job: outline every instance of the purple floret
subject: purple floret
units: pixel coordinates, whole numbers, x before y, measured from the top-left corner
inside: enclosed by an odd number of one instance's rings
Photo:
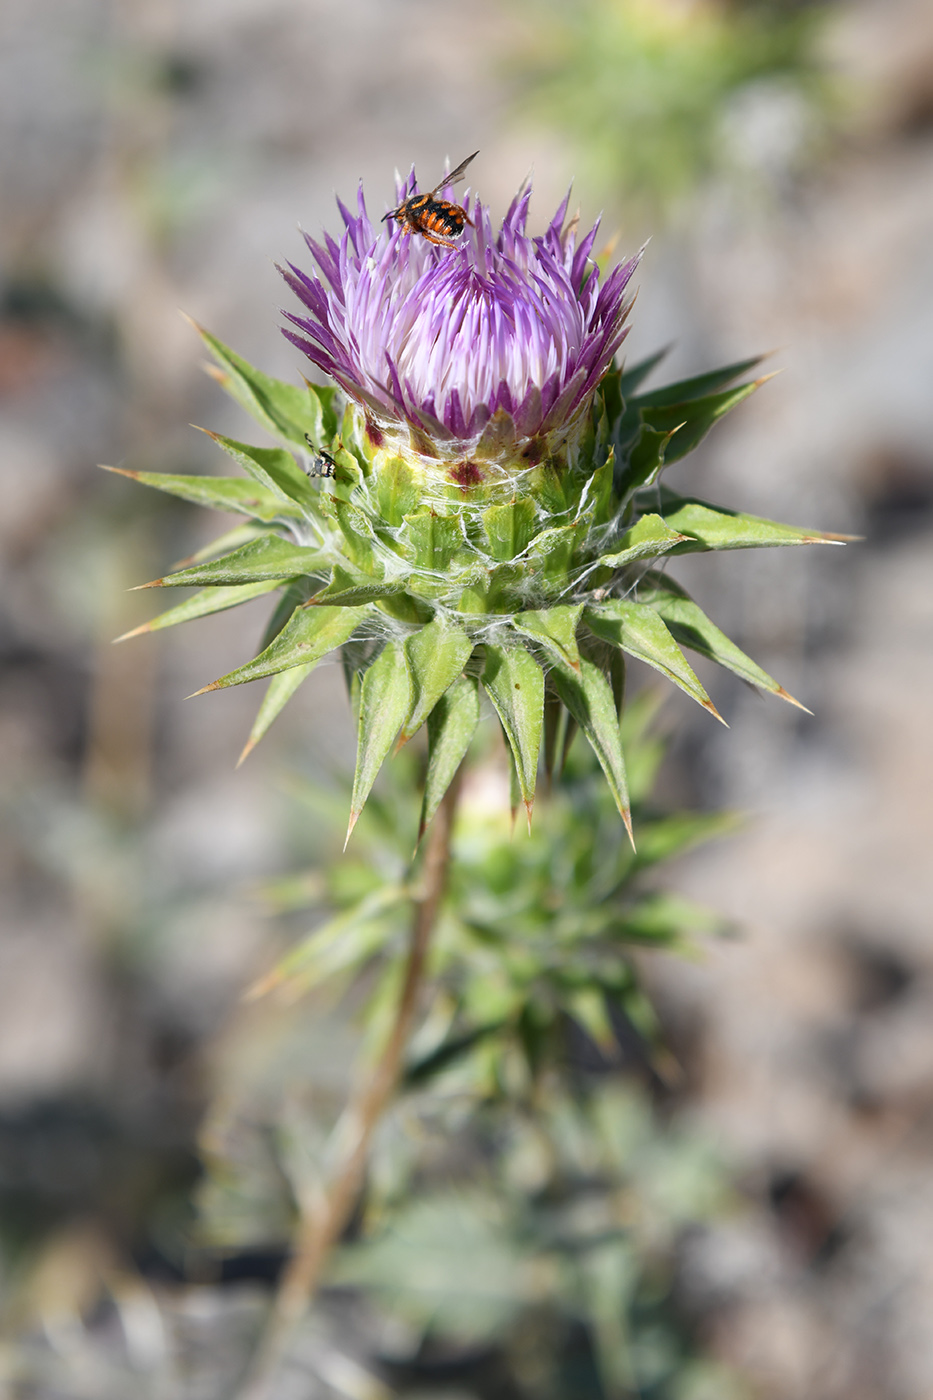
[[[567,197],[543,236],[531,238],[525,232],[531,190],[526,185],[514,198],[497,237],[493,236],[488,208],[469,196],[464,205],[472,220],[455,249],[436,245],[392,222],[372,228],[361,187],[356,216],[337,200],[346,230],[339,242],[325,233],[323,244],[305,236],[319,275],[308,274],[291,264],[281,272],[308,314],[284,313],[297,330],[284,332],[318,368],[334,379],[376,426],[408,425],[443,445],[474,443],[498,409],[511,418],[519,441],[565,427],[588,401],[626,335],[624,291],[639,261],[637,256],[616,267],[604,282],[590,256],[599,223],[578,244],[574,220],[566,228]],[[398,192],[399,205],[418,189],[413,173]]]

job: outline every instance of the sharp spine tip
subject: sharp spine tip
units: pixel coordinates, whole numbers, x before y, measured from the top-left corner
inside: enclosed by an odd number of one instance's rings
[[[814,712],[804,705],[794,697],[783,687],[779,686],[775,693],[780,698],[809,715],[813,716]]]
[[[151,631],[152,626],[151,622],[147,622],[112,639],[112,644],[115,645],[131,638]]]

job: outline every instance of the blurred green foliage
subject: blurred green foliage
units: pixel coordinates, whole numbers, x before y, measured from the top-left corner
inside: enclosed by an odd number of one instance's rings
[[[816,55],[816,41],[827,6],[819,3],[728,3],[718,0],[583,0],[568,6],[553,0],[529,0],[534,37],[516,60],[522,82],[520,112],[557,129],[579,152],[581,176],[623,204],[629,214],[655,218],[669,211],[705,177],[733,166],[744,144],[734,139],[733,128],[744,123],[750,96],[755,107],[768,106],[767,126],[780,125],[796,159],[817,141],[831,105],[830,82]]]
[[[651,872],[659,863],[733,825],[723,814],[665,814],[650,799],[665,745],[657,730],[658,696],[645,691],[627,704],[622,728],[640,851],[631,851],[595,759],[584,743],[570,744],[561,783],[537,806],[532,834],[512,830],[502,791],[508,780],[502,753],[473,752],[458,810],[449,883],[435,933],[429,1009],[410,1047],[402,1093],[376,1133],[365,1194],[350,1234],[330,1265],[330,1289],[351,1287],[367,1300],[369,1357],[398,1385],[442,1354],[456,1393],[493,1393],[470,1373],[478,1356],[495,1358],[513,1396],[536,1398],[732,1395],[735,1382],[701,1359],[670,1296],[682,1233],[729,1205],[725,1173],[710,1145],[668,1120],[664,1105],[682,1072],[663,1042],[631,956],[636,945],[683,949],[695,933],[723,929],[711,913],[658,889]],[[306,1046],[300,1103],[280,1073],[251,1070],[252,1091],[234,1077],[219,1095],[203,1136],[207,1173],[199,1194],[202,1244],[209,1249],[288,1239],[288,1217],[327,1180],[340,1108],[333,1090],[334,1065],[347,1059],[347,1044],[328,1030],[354,1011],[364,1060],[379,1053],[399,982],[418,874],[410,853],[418,829],[418,753],[405,749],[384,772],[356,828],[353,853],[337,860],[347,795],[300,782],[294,791],[307,816],[293,825],[314,830],[314,866],[266,887],[266,895],[283,915],[311,906],[324,917],[264,981],[271,1019],[292,1018],[293,1037]]]

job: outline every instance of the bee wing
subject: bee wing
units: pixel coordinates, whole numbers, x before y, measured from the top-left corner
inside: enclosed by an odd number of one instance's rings
[[[438,194],[445,186],[454,184],[462,178],[468,166],[479,153],[478,149],[465,159],[431,191],[431,198]]]

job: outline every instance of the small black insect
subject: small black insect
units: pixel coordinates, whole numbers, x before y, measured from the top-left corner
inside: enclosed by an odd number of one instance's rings
[[[385,215],[382,222],[392,218],[400,224],[405,234],[420,233],[428,242],[448,247],[456,247],[455,240],[462,236],[466,224],[474,225],[463,207],[435,197],[445,186],[455,183],[462,178],[465,170],[479,152],[477,151],[468,157],[427,194],[413,195],[399,206]]]
[[[310,466],[305,468],[307,475],[312,478],[334,478],[336,474],[336,464],[332,456],[323,449],[316,449],[309,435],[304,434],[308,445],[315,452],[315,456]]]

